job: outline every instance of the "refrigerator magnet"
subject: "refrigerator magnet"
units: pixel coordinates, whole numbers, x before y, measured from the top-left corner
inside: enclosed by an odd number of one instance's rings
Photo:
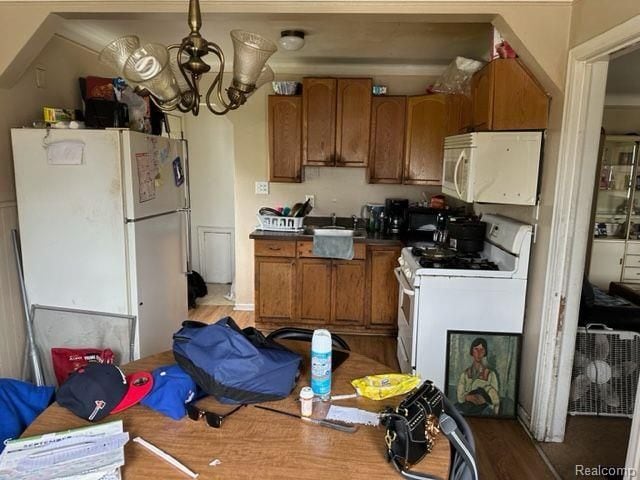
[[[184,175],[181,163],[181,161],[180,157],[176,157],[172,163],[173,167],[174,180],[175,182],[176,187],[177,187],[181,186],[184,182]]]

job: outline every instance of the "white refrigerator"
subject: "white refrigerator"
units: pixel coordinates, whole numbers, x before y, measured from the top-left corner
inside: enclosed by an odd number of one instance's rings
[[[172,335],[187,317],[187,274],[190,261],[188,166],[186,142],[118,129],[98,130],[12,129],[12,139],[19,223],[26,289],[31,304],[137,316],[137,327],[134,357],[139,358],[171,348]]]

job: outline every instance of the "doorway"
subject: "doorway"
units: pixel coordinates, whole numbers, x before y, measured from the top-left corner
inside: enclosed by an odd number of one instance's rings
[[[188,115],[184,116],[185,137],[189,144],[192,223],[193,268],[203,277],[208,289],[208,295],[197,300],[198,305],[233,305],[234,295],[235,262],[234,243],[234,160],[233,125],[228,118],[205,114],[195,117]]]
[[[560,442],[564,439],[570,389],[586,250],[589,239],[590,214],[597,161],[608,67],[611,55],[640,42],[640,15],[573,49],[569,53],[565,107],[561,137],[560,164],[557,175],[550,248],[543,306],[543,333],[540,348],[532,422],[533,434],[540,440]],[[640,467],[640,454],[637,450],[640,435],[639,406],[640,396],[637,396],[626,459],[626,467]]]

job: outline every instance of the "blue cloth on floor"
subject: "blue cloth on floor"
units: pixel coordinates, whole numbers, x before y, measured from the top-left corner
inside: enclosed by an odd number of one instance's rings
[[[47,386],[39,387],[29,383],[13,379],[0,379],[0,453],[4,448],[4,440],[18,437],[33,421],[43,411],[53,402],[55,388]]]
[[[354,246],[353,237],[349,236],[319,235],[317,233],[313,238],[313,255],[319,257],[352,260],[354,256]]]
[[[153,389],[140,403],[161,413],[175,420],[178,420],[185,416],[186,412],[185,404],[193,400],[198,393],[198,389],[193,379],[177,364],[159,367],[152,372],[154,380]]]

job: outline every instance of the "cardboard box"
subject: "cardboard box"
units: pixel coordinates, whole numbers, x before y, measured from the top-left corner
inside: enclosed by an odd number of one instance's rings
[[[75,111],[72,109],[65,109],[49,107],[43,107],[43,117],[45,122],[53,124],[62,121],[70,121],[75,120]]]

